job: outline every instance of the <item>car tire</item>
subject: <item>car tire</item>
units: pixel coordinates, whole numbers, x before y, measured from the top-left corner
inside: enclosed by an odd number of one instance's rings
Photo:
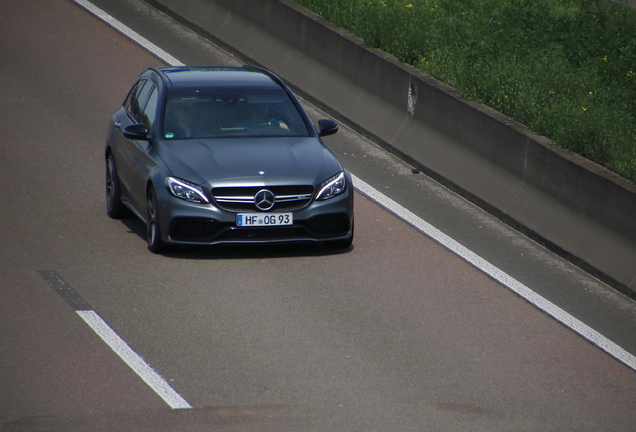
[[[115,164],[114,157],[110,154],[109,154],[106,161],[106,177],[105,181],[106,193],[106,199],[107,215],[113,219],[120,219],[132,216],[130,211],[121,200],[121,189]]]
[[[165,252],[169,249],[168,245],[162,240],[161,226],[159,216],[159,212],[156,194],[154,188],[150,188],[148,192],[147,201],[147,212],[148,216],[147,227],[147,237],[148,249],[153,253],[157,254]]]

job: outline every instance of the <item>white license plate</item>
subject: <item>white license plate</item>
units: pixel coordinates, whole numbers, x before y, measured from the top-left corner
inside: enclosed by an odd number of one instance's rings
[[[293,225],[293,213],[273,213],[269,214],[261,213],[248,213],[237,215],[236,223],[237,227],[251,227],[274,226],[278,226]]]

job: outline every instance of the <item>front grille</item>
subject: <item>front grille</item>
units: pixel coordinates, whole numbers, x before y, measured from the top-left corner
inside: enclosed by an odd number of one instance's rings
[[[350,222],[347,215],[323,215],[303,221],[295,221],[294,226],[246,228],[237,228],[234,223],[220,222],[212,219],[196,218],[177,218],[171,225],[169,235],[172,240],[177,242],[202,244],[229,243],[251,243],[287,241],[320,241],[326,239],[345,236],[349,233]]]
[[[212,189],[212,195],[218,207],[224,210],[235,212],[246,212],[261,211],[256,207],[254,197],[261,190],[266,189],[272,192],[276,196],[274,206],[268,211],[280,212],[297,210],[306,207],[311,201],[313,196],[314,190],[313,186],[259,186],[255,187],[220,187]]]

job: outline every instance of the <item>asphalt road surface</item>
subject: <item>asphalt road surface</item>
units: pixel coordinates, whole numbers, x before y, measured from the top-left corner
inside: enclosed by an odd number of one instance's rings
[[[135,77],[148,66],[161,66],[163,62],[68,0],[1,0],[0,5],[0,278],[0,431],[628,431],[636,429],[636,372],[623,361],[611,356],[360,193],[356,195],[356,236],[352,249],[335,251],[316,246],[194,248],[156,256],[147,251],[143,224],[137,220],[112,221],[105,214],[103,146],[108,119],[121,102]],[[325,141],[357,177],[399,202],[633,354],[635,347],[636,308],[633,302],[561,260],[345,128]],[[237,64],[241,61],[141,4],[126,0],[95,2],[186,64]],[[147,366],[154,378],[138,372]]]

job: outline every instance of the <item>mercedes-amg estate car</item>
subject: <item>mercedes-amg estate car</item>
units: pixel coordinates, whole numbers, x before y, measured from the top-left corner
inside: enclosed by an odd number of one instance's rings
[[[337,247],[350,247],[354,234],[353,189],[350,175],[322,142],[320,138],[338,132],[338,123],[328,119],[319,120],[317,130],[295,96],[279,77],[267,70],[244,65],[240,68],[214,67],[195,68],[191,67],[150,68],[140,75],[120,108],[113,114],[105,149],[107,214],[115,219],[134,214],[147,224],[148,249],[157,254],[174,245],[207,245],[227,243],[318,242]]]

